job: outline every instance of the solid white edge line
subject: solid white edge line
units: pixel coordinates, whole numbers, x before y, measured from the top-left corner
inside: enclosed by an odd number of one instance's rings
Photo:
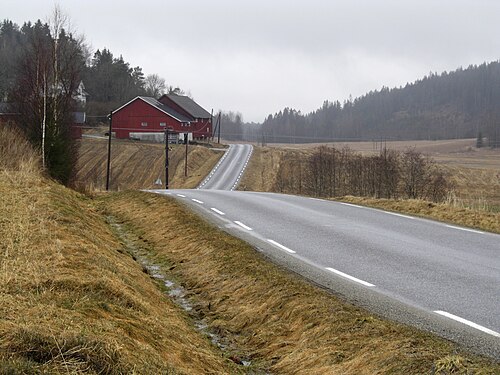
[[[185,198],[187,196],[180,194],[176,194],[177,196]]]
[[[433,312],[464,324],[481,331],[500,338],[500,333],[497,332],[470,321],[460,317],[444,311],[437,310]]]
[[[362,280],[347,274],[337,270],[330,267],[326,267],[327,270],[345,278],[350,279],[348,280],[354,281],[368,287],[374,287],[375,285]]]
[[[236,224],[245,229],[249,231],[252,231],[252,228],[251,228],[239,221],[234,221]]]
[[[339,203],[346,206],[349,206],[359,208],[365,208],[365,207],[353,204],[341,202]]]
[[[219,214],[220,215],[225,215],[225,213],[221,211],[216,208],[213,208],[212,206],[211,210]]]
[[[204,204],[205,203],[201,201],[193,198],[192,201],[193,201],[200,204]]]
[[[475,233],[480,234],[485,234],[485,232],[480,231],[472,229],[460,227],[455,226],[451,225],[445,225],[446,227],[459,230]]]
[[[415,217],[410,216],[401,214],[388,211],[382,211],[388,214],[404,218],[411,219],[415,219]]]
[[[277,242],[271,239],[267,239],[268,242],[272,244],[289,253],[293,254],[297,253],[296,252]]]

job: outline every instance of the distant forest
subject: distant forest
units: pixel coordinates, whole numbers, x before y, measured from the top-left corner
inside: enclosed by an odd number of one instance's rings
[[[233,116],[223,123],[225,138],[250,140],[260,142],[287,143],[322,142],[333,140],[428,140],[484,137],[484,144],[500,148],[500,61],[478,65],[472,65],[465,69],[460,68],[455,71],[438,74],[432,73],[420,80],[402,87],[390,89],[385,87],[378,91],[373,91],[361,97],[341,103],[337,101],[325,101],[319,110],[304,115],[300,111],[290,108],[286,108],[266,118],[262,125],[241,123],[241,116]]]
[[[221,118],[221,131],[223,139],[255,141],[265,143],[277,142],[288,143],[321,142],[340,140],[425,140],[461,138],[484,138],[484,145],[500,148],[500,60],[440,74],[432,73],[420,80],[402,87],[390,89],[386,87],[355,99],[342,102],[326,100],[320,108],[308,114],[302,114],[299,110],[287,108],[268,116],[263,123],[244,123],[241,114],[237,112],[223,112]],[[158,97],[165,93],[185,93],[181,89],[167,84],[164,79],[156,74],[145,75],[140,66],[132,67],[121,55],[117,57],[108,49],[90,50],[83,38],[77,37],[66,31],[67,36],[80,50],[75,56],[78,60],[78,78],[83,82],[88,95],[86,109],[88,120],[99,121],[92,116],[102,116],[138,95]],[[19,72],[23,56],[37,35],[49,36],[48,25],[40,21],[24,23],[21,27],[9,20],[4,20],[0,25],[0,102],[13,101],[13,92],[19,88]]]
[[[92,51],[85,43],[84,38],[73,35],[70,31],[62,31],[75,40],[80,51],[76,57],[79,61],[78,77],[83,83],[88,94],[86,112],[91,117],[97,115],[105,115],[125,102],[139,95],[143,95],[159,97],[164,93],[185,93],[179,88],[168,85],[164,79],[155,74],[145,75],[139,66],[133,67],[120,56],[116,57],[110,50],[105,48]],[[0,25],[0,102],[10,102],[19,80],[19,69],[22,57],[32,46],[33,39],[41,35],[50,38],[49,26],[39,20],[34,23],[26,22],[21,27],[9,20],[4,20]]]

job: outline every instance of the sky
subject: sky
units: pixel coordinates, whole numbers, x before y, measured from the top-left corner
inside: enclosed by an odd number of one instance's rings
[[[72,29],[83,35],[93,51],[107,47],[116,56],[121,55],[132,66],[140,66],[145,74],[158,73],[169,84],[187,90],[199,104],[208,109],[241,112],[245,121],[262,122],[268,115],[288,107],[307,113],[320,107],[325,100],[342,102],[350,97],[355,98],[373,90],[403,86],[433,72],[441,72],[500,59],[500,0],[228,0],[145,0],[141,1],[73,0],[46,1],[42,0],[0,0],[0,19],[9,19],[20,25],[26,21],[47,20],[56,4],[69,16]]]

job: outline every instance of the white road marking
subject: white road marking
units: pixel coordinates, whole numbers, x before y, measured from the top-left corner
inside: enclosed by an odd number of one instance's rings
[[[267,241],[272,244],[289,253],[293,254],[297,253],[296,252],[277,242],[273,240],[269,239]]]
[[[482,326],[470,321],[444,311],[442,311],[436,310],[438,311],[433,311],[436,313],[464,324],[484,332],[494,336],[500,338],[500,333],[497,332]]]
[[[239,221],[234,221],[236,224],[249,231],[252,231],[252,228],[251,228]]]
[[[348,203],[340,202],[340,204],[353,207],[360,208],[365,208],[365,207],[353,204]]]
[[[211,210],[219,214],[220,215],[225,215],[225,213],[221,211],[216,208],[213,208],[212,206]]]
[[[192,201],[193,201],[200,204],[204,204],[204,202],[196,199],[192,199]]]
[[[187,196],[180,194],[176,194],[177,196],[185,198]]]
[[[327,270],[345,278],[350,279],[348,280],[354,281],[368,287],[374,287],[375,285],[362,280],[344,273],[335,269],[328,267],[326,267]]]
[[[464,228],[451,225],[446,225],[446,227],[447,227],[459,230],[466,231],[479,234],[485,234],[485,232],[480,231],[467,228]]]
[[[411,216],[401,214],[388,211],[382,211],[388,214],[396,216],[405,218],[414,220],[416,218]]]

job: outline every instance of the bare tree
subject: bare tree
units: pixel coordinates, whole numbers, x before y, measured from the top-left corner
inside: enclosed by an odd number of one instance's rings
[[[73,119],[74,95],[80,81],[80,71],[84,63],[82,41],[75,38],[64,27],[69,27],[67,17],[61,12],[60,8],[56,6],[48,24],[38,22],[26,31],[29,42],[24,52],[20,63],[16,88],[13,93],[13,97],[21,114],[20,122],[34,143],[41,148],[43,166],[47,168],[52,176],[64,183],[69,182],[75,158],[74,143],[71,138],[70,127]]]
[[[145,85],[146,94],[151,97],[158,98],[164,94],[167,88],[167,86],[164,78],[161,77],[157,74],[151,74],[146,76],[144,83]]]

